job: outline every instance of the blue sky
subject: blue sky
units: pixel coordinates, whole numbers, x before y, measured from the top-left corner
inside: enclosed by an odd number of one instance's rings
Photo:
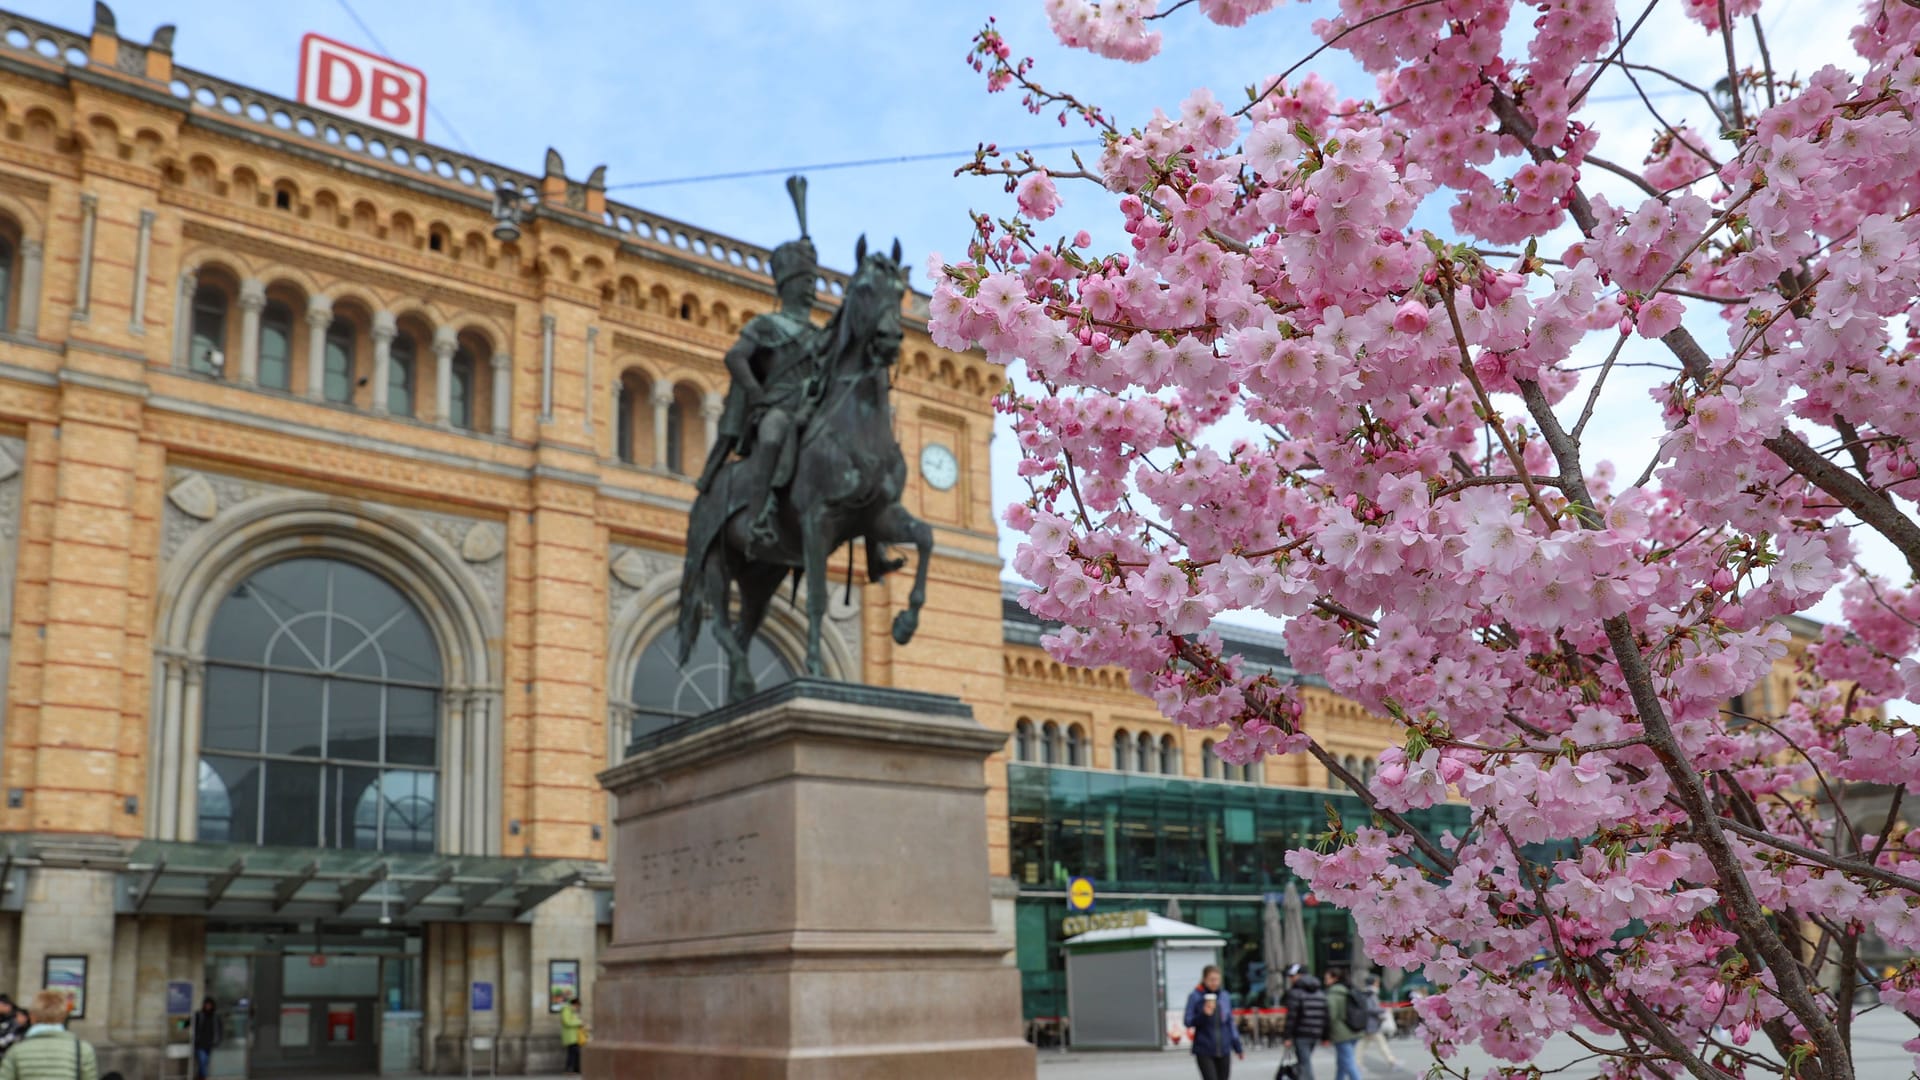
[[[1167,37],[1162,56],[1145,66],[1112,62],[1054,44],[1038,0],[801,0],[732,0],[710,3],[597,0],[561,5],[474,0],[352,1],[364,28],[340,0],[301,0],[246,9],[202,0],[115,0],[121,34],[142,41],[162,22],[176,24],[176,63],[293,98],[300,37],[312,30],[422,68],[429,81],[428,140],[522,171],[539,172],[547,146],[558,148],[576,179],[605,162],[613,198],[755,243],[775,245],[795,230],[780,176],[622,189],[623,183],[955,150],[986,140],[1010,147],[1092,138],[1086,127],[1029,115],[1011,94],[990,95],[965,60],[974,32],[992,15],[1019,54],[1037,58],[1036,78],[1099,104],[1124,127],[1178,104],[1197,85],[1232,101],[1244,86],[1290,65],[1318,45],[1309,25],[1335,5],[1286,3],[1235,31],[1216,27],[1189,8],[1158,24]],[[962,254],[971,210],[1006,211],[1011,200],[993,180],[953,177],[955,159],[810,173],[810,224],[826,264],[846,269],[859,232],[882,244],[898,235],[922,288],[927,253]],[[1838,0],[1769,3],[1765,18],[1777,67],[1804,72],[1848,56],[1843,36],[1856,8]],[[1592,456],[1615,458],[1624,474],[1637,476],[1658,433],[1645,393],[1659,375],[1622,373],[1608,385],[1596,431],[1614,436]],[[1631,56],[1713,81],[1719,48],[1668,3],[1635,39]],[[1647,121],[1627,82],[1610,73],[1592,92],[1607,157],[1634,163],[1644,154]],[[1049,224],[1064,233],[1087,227],[1108,250],[1123,246],[1110,205],[1090,190],[1067,187],[1065,208]],[[92,0],[9,0],[21,12],[79,32],[91,25]],[[1308,66],[1359,97],[1373,85],[1343,54],[1330,50]],[[1012,438],[995,442],[996,506],[1019,495]],[[1688,97],[1653,90],[1668,120],[1701,123],[1704,109]],[[1867,564],[1897,571],[1888,547],[1868,543]],[[1711,320],[1688,320],[1711,346],[1725,340]],[[1419,222],[1444,233],[1446,217],[1433,206]],[[1831,600],[1815,614],[1838,614]],[[1586,182],[1606,192],[1604,175]]]

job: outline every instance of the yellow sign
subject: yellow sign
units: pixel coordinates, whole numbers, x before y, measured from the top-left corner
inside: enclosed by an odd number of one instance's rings
[[[1062,936],[1068,938],[1092,931],[1145,927],[1148,921],[1148,911],[1137,910],[1069,916],[1062,920]]]
[[[1088,912],[1094,906],[1095,892],[1092,882],[1084,877],[1075,877],[1070,882],[1067,896],[1069,909],[1076,912]]]

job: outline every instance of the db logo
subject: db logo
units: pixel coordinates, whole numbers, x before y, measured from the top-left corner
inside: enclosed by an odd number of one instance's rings
[[[302,38],[298,100],[372,126],[417,139],[424,139],[424,120],[426,105],[426,80],[422,71],[310,32]]]

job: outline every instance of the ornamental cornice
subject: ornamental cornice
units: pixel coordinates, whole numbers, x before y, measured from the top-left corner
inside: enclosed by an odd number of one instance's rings
[[[323,251],[292,245],[282,239],[262,237],[216,224],[189,218],[183,222],[183,237],[225,247],[326,274],[349,281],[373,285],[407,295],[444,301],[463,311],[488,314],[510,324],[517,310],[514,304],[477,293],[451,289],[421,279],[340,259]],[[323,242],[295,233],[296,238],[310,241],[317,247],[334,248],[388,261],[397,253],[387,244],[336,235]],[[205,203],[205,208],[232,208],[224,201],[197,193],[185,193],[169,189],[162,198],[176,201],[181,196]],[[431,278],[461,277],[446,272],[461,265],[449,261],[430,270],[423,265],[416,268]],[[482,281],[469,276],[467,282],[492,292],[505,291],[500,281]],[[288,223],[281,217],[256,224],[284,235]],[[535,299],[537,292],[515,290],[519,299]]]
[[[419,461],[337,443],[286,434],[276,430],[241,427],[156,408],[147,412],[146,433],[175,453],[218,460],[289,475],[302,475],[321,482],[335,482],[350,476],[357,487],[381,489],[435,502],[508,509],[524,508],[528,501],[526,480],[461,470],[453,467],[423,467]]]
[[[612,357],[619,358],[625,354],[637,352],[650,356],[666,356],[686,361],[716,363],[724,356],[725,346],[704,345],[649,330],[638,333],[614,332]]]
[[[0,172],[0,191],[5,191],[31,201],[45,202],[51,194],[51,186],[44,181],[8,172]]]

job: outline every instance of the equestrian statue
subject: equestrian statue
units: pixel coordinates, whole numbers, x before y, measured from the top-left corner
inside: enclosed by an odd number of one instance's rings
[[[932,530],[902,507],[906,462],[893,433],[888,387],[902,344],[901,307],[907,284],[898,239],[889,254],[868,251],[864,234],[856,245],[855,267],[839,306],[822,327],[811,321],[818,274],[817,253],[807,234],[804,177],[787,180],[802,235],[774,249],[770,261],[780,308],[749,320],[724,359],[732,381],[689,520],[679,608],[679,662],[684,666],[707,620],[729,664],[728,701],[739,701],[756,691],[746,652],[783,583],[805,579],[808,675],[825,675],[820,640],[829,592],[828,560],[841,545],[863,541],[868,580],[877,582],[906,563],[887,554],[887,545],[912,543],[918,555],[908,605],[893,621],[893,639],[904,646],[914,634],[925,596]]]

